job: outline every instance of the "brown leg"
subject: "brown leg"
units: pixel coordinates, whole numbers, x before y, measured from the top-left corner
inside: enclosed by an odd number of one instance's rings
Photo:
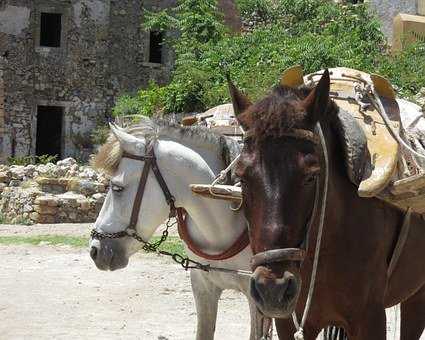
[[[371,308],[369,305],[364,312],[364,316],[363,321],[356,325],[356,331],[352,334],[348,334],[348,340],[386,340],[386,316],[384,307],[375,307]]]
[[[425,286],[423,286],[417,293],[401,304],[401,340],[419,340],[425,328]]]
[[[275,319],[275,325],[278,335],[279,339],[282,340],[293,339],[293,335],[295,331],[295,329],[291,319]]]

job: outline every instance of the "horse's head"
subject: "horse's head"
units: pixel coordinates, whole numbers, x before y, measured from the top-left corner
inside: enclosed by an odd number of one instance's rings
[[[315,199],[316,185],[322,169],[322,151],[314,131],[316,123],[325,119],[329,102],[329,74],[327,70],[315,89],[294,89],[287,87],[278,86],[265,98],[251,105],[248,99],[230,83],[230,89],[236,113],[240,122],[247,132],[246,139],[236,171],[241,180],[244,202],[244,212],[249,223],[250,238],[253,251],[255,255],[252,262],[254,273],[251,280],[250,292],[259,309],[265,314],[272,317],[286,317],[292,313],[296,306],[301,288],[301,280],[300,269],[305,253],[303,249],[308,231],[307,226],[312,215]]]
[[[155,231],[165,220],[174,206],[174,193],[188,191],[187,184],[174,180],[183,176],[188,171],[184,167],[181,155],[183,147],[171,141],[157,139],[155,135],[149,137],[149,132],[153,134],[153,123],[147,120],[145,126],[129,133],[117,127],[111,126],[112,134],[107,143],[103,145],[95,159],[95,166],[108,171],[111,176],[109,192],[94,226],[95,232],[92,236],[90,243],[90,254],[97,267],[104,270],[113,270],[125,267],[128,263],[129,257],[143,246],[144,242],[139,242],[128,234],[135,234],[143,241],[149,241]],[[163,178],[163,183],[160,183],[159,176]],[[169,192],[168,198],[165,192]]]

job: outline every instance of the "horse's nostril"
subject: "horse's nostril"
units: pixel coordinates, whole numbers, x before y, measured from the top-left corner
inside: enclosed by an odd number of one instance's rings
[[[93,260],[97,259],[96,258],[97,254],[98,251],[96,247],[92,246],[90,251],[90,255]]]

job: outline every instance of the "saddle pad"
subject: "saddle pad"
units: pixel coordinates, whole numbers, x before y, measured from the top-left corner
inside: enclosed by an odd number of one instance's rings
[[[355,119],[365,134],[367,141],[367,147],[369,151],[369,169],[363,172],[363,177],[358,185],[358,194],[362,197],[376,197],[390,183],[397,169],[399,158],[399,146],[391,134],[378,111],[371,104],[361,112],[358,102],[355,99],[354,81],[360,83],[373,84],[372,76],[367,73],[347,68],[333,68],[329,70],[331,74],[331,96],[340,109],[350,113]],[[385,97],[381,96],[381,99],[392,124],[393,129],[400,134],[400,126],[399,109],[395,98]],[[307,84],[312,81],[318,81],[323,71],[313,74],[304,76],[304,82]],[[382,94],[390,95],[387,87],[383,89]],[[377,85],[382,87],[385,82]],[[377,78],[382,82],[382,78]],[[380,94],[379,89],[375,89]]]

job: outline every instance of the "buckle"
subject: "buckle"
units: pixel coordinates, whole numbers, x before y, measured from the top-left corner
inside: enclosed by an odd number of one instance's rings
[[[136,230],[135,230],[131,228],[127,228],[126,231],[127,235],[132,237],[133,236],[136,234]]]

